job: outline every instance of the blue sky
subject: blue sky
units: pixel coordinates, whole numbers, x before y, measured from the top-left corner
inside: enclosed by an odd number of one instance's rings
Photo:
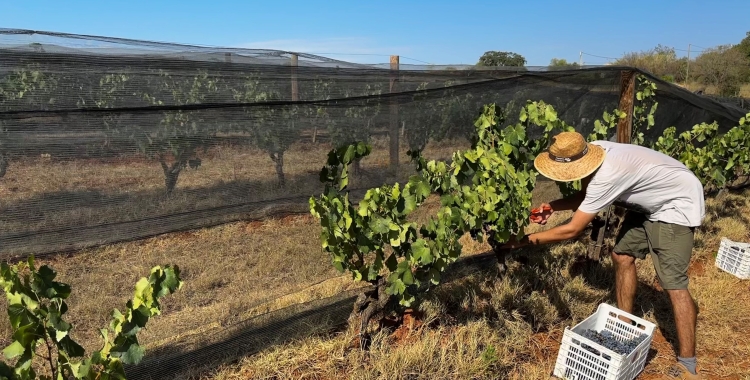
[[[339,53],[325,55],[333,58],[365,63],[386,63],[390,54],[402,55],[401,63],[472,64],[487,50],[513,51],[526,56],[529,65],[547,65],[552,57],[577,61],[582,50],[585,64],[604,64],[608,59],[593,56],[618,57],[626,52],[649,49],[659,44],[686,50],[689,44],[704,47],[739,42],[749,30],[750,0],[718,0],[714,1],[672,0],[590,1],[444,1],[440,0],[424,1],[238,1],[221,0],[201,1],[190,0],[172,1],[64,1],[0,0],[0,27],[65,32],[216,46],[269,48],[312,53]]]

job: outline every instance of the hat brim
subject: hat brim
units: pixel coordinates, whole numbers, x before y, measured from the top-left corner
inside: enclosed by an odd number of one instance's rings
[[[547,151],[539,154],[534,161],[534,166],[540,174],[552,180],[560,182],[568,182],[583,179],[599,168],[604,160],[606,154],[603,148],[594,144],[588,143],[588,153],[583,157],[575,161],[566,163],[557,162],[550,158]]]

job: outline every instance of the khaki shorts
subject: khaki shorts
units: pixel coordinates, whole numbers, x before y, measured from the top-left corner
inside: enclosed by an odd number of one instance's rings
[[[614,253],[632,256],[639,259],[645,259],[650,252],[660,284],[664,290],[687,289],[688,283],[687,271],[690,263],[694,241],[694,228],[669,223],[649,221],[645,215],[634,212],[628,212],[617,237],[614,249]]]

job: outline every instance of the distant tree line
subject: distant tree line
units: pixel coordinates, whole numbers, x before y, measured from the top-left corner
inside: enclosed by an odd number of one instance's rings
[[[724,97],[742,97],[742,86],[750,84],[750,31],[746,35],[738,44],[725,44],[702,50],[695,50],[696,55],[691,55],[690,60],[686,57],[678,57],[675,48],[659,45],[654,48],[643,51],[625,53],[621,58],[611,64],[635,67],[648,72],[663,80],[670,82],[689,86],[699,92]],[[514,52],[499,51],[487,51],[480,58],[476,66],[481,67],[526,67],[526,57]],[[579,68],[579,64],[575,62],[569,62],[564,59],[553,58],[548,65],[547,70],[562,70]]]

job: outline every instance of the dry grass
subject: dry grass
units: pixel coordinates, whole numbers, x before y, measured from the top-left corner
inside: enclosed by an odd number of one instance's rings
[[[293,145],[284,155],[285,188],[280,189],[274,164],[266,152],[247,146],[220,146],[201,154],[202,166],[196,170],[188,169],[181,171],[176,189],[169,197],[165,195],[164,175],[158,162],[137,155],[110,159],[62,160],[52,158],[25,158],[12,161],[8,172],[0,181],[0,230],[3,236],[22,234],[37,236],[33,241],[26,238],[6,240],[0,253],[18,255],[56,250],[86,248],[102,242],[109,243],[143,237],[184,228],[251,218],[263,219],[271,211],[280,210],[257,202],[284,199],[294,204],[293,212],[306,209],[307,196],[319,193],[322,189],[318,173],[325,164],[330,147],[327,143],[312,144],[306,141]],[[388,141],[381,138],[373,138],[373,153],[362,161],[363,174],[352,179],[351,188],[367,188],[394,181],[404,181],[415,168],[406,155],[407,146],[401,146],[399,174],[395,176],[388,171],[389,160]],[[454,149],[466,147],[468,143],[463,141],[447,141],[428,145],[424,156],[431,158],[448,158]],[[141,225],[100,229],[101,225],[135,221],[187,212],[199,213],[178,220],[144,221]],[[215,211],[209,215],[205,211],[235,205],[248,205],[241,211]],[[75,227],[68,235],[39,235],[38,231],[52,231]]]
[[[71,284],[73,292],[69,301],[69,319],[75,326],[72,336],[89,351],[99,348],[100,341],[97,331],[108,323],[110,311],[114,308],[122,308],[138,278],[146,275],[152,266],[170,263],[180,265],[185,283],[185,288],[164,300],[164,314],[150,321],[149,327],[140,334],[141,342],[150,350],[158,348],[165,353],[173,343],[189,337],[202,336],[248,318],[292,305],[328,297],[359,286],[333,269],[329,257],[319,248],[319,223],[308,214],[248,222],[239,222],[188,232],[167,234],[160,237],[87,249],[69,255],[37,259],[42,264],[50,264],[58,273],[58,280]],[[413,219],[424,222],[439,206],[438,198],[433,198],[413,214]],[[490,248],[485,244],[479,244],[467,236],[462,239],[465,256],[485,252]],[[544,183],[536,192],[538,200],[551,200],[558,193],[553,183]],[[10,328],[6,319],[0,318],[0,345],[10,344]],[[432,146],[433,153],[455,149],[452,145]],[[28,185],[41,186],[41,182],[29,181]],[[5,308],[5,300],[1,299],[0,308]],[[58,178],[48,182],[56,183],[64,179]]]
[[[198,377],[218,379],[289,379],[496,378],[530,379],[547,377],[555,359],[562,329],[588,316],[602,300],[611,302],[611,265],[607,260],[601,268],[581,269],[571,259],[586,248],[580,243],[557,245],[549,253],[529,251],[530,266],[511,261],[510,274],[501,281],[495,281],[491,273],[456,273],[419,307],[423,315],[411,328],[402,327],[394,334],[385,332],[377,336],[369,355],[351,348],[355,333],[351,328],[333,335],[316,336],[267,350]],[[132,291],[132,285],[154,265],[176,263],[182,268],[186,287],[164,301],[164,315],[154,318],[140,337],[148,350],[169,351],[169,347],[189,336],[208,336],[229,324],[288,306],[335,295],[358,286],[331,268],[328,257],[318,247],[318,223],[307,215],[254,222],[240,222],[184,233],[84,250],[73,255],[42,260],[58,270],[60,280],[70,283],[74,291],[70,301],[70,319],[76,327],[72,335],[89,350],[98,347],[97,329],[105,325],[111,308],[121,307]],[[745,358],[750,346],[739,337],[750,334],[750,293],[747,285],[718,270],[711,264],[721,236],[742,241],[749,241],[747,215],[750,210],[746,197],[730,196],[722,200],[709,200],[706,226],[697,236],[698,244],[691,272],[691,288],[701,308],[698,339],[700,365],[708,372],[731,380],[750,371],[750,362]],[[657,354],[650,363],[644,376],[653,376],[672,362],[674,333],[667,301],[655,288],[655,275],[648,259],[640,264],[639,273],[642,283],[638,304],[647,318],[660,324],[660,331],[654,343]],[[559,195],[552,183],[541,183],[535,194],[535,202],[548,201]],[[488,247],[464,236],[464,256],[488,251]],[[438,200],[432,199],[413,216],[420,221],[434,212]],[[0,319],[0,344],[8,343],[10,330],[5,319]],[[450,145],[433,147],[435,156],[453,149]],[[556,215],[551,225],[564,221],[569,215]]]
[[[169,347],[172,342],[209,332],[251,317],[291,305],[331,296],[358,286],[346,276],[341,276],[330,264],[330,259],[320,248],[318,223],[308,214],[260,221],[232,223],[188,232],[167,234],[154,238],[87,249],[66,256],[48,257],[36,261],[53,266],[60,280],[72,285],[74,291],[69,302],[69,319],[76,327],[72,335],[89,351],[99,346],[98,329],[106,325],[112,308],[122,308],[138,278],[146,275],[152,266],[170,263],[180,265],[186,286],[179,292],[167,298],[164,303],[164,314],[152,320],[148,328],[141,335],[141,340],[148,349]],[[415,219],[424,221],[438,206],[438,199],[432,199],[413,215]],[[488,247],[466,237],[464,241],[467,255],[486,251]],[[75,184],[76,180],[61,176],[48,179],[49,186],[60,188]],[[10,329],[7,320],[0,318],[0,345],[9,343]],[[445,144],[429,147],[432,157],[455,149],[456,145]],[[28,179],[26,185],[38,192],[45,192],[44,181]],[[378,164],[377,158],[384,164],[387,157],[374,156],[362,166],[367,169]],[[109,191],[117,191],[116,184],[101,182],[91,183]],[[186,175],[184,186],[198,186]],[[107,170],[82,166],[76,173],[87,170]],[[545,192],[538,192],[547,199],[553,196]],[[117,172],[119,166],[112,164],[111,172]],[[6,307],[4,298],[0,303],[0,308]],[[554,189],[548,184],[539,189]]]
[[[511,264],[508,276],[499,281],[489,272],[455,274],[451,282],[442,285],[419,306],[422,318],[408,319],[395,331],[383,331],[376,337],[369,353],[354,348],[355,330],[350,328],[332,335],[315,336],[270,349],[214,371],[195,376],[212,380],[260,379],[547,379],[552,372],[563,328],[574,324],[591,314],[600,302],[614,302],[610,292],[612,285],[611,263],[607,258],[601,267],[579,268],[572,257],[586,249],[580,242],[555,246],[530,254],[530,265]],[[716,268],[713,264],[722,235],[739,241],[750,241],[749,192],[741,196],[734,195],[706,201],[708,214],[704,226],[696,235],[697,244],[690,270],[690,289],[699,307],[698,330],[697,334],[699,367],[710,378],[747,380],[750,373],[750,342],[746,338],[750,333],[750,285]],[[668,298],[659,289],[651,262],[649,258],[638,264],[640,285],[636,305],[636,313],[659,325],[652,348],[655,352],[640,379],[656,379],[674,361],[675,332]]]
[[[77,328],[73,335],[88,351],[99,346],[98,330],[108,322],[110,309],[122,308],[138,278],[146,276],[152,266],[170,263],[179,265],[186,283],[185,288],[164,301],[165,314],[152,321],[148,330],[143,333],[143,342],[150,348],[166,345],[184,337],[228,325],[248,317],[296,303],[329,296],[351,288],[354,284],[332,268],[326,255],[320,248],[318,223],[309,214],[295,217],[274,218],[263,221],[241,222],[187,232],[167,234],[154,238],[87,249],[65,256],[52,256],[37,261],[53,265],[60,280],[71,284],[74,290],[70,300],[70,319]],[[112,162],[86,165],[80,162],[50,162],[45,164],[16,162],[14,169],[0,184],[0,198],[5,208],[40,195],[49,197],[55,192],[91,189],[103,192],[127,192],[122,183],[142,175],[136,187],[156,189],[163,185],[160,170],[153,162]],[[230,149],[219,157],[207,156],[203,176],[188,170],[178,184],[184,189],[208,186],[207,180],[225,176],[237,159],[248,159],[242,169],[242,176],[275,176],[273,166],[256,164],[265,158],[260,152],[255,154],[235,152]],[[51,217],[39,222],[46,225],[64,221],[69,224],[106,222],[102,218],[133,218],[142,216],[110,208],[96,209],[103,214],[96,216],[83,208],[77,212],[71,207],[44,214]],[[328,151],[322,144],[319,149],[304,154],[298,149],[287,157],[289,173],[319,170]],[[387,149],[377,149],[362,165],[365,170],[376,171],[378,166],[387,165]],[[444,143],[428,147],[425,154],[435,157],[458,148],[456,144]],[[10,333],[8,320],[0,319],[0,344],[9,343]],[[146,199],[141,203],[122,205],[132,211],[143,207],[154,199]],[[308,186],[306,197],[317,193],[312,189],[318,181],[316,173]],[[368,179],[353,178],[354,186],[367,184]],[[23,193],[11,191],[14,186],[25,189]],[[430,212],[429,204],[418,216]],[[31,222],[27,228],[39,228]],[[274,195],[270,190],[265,196]],[[4,298],[0,307],[5,308]]]

